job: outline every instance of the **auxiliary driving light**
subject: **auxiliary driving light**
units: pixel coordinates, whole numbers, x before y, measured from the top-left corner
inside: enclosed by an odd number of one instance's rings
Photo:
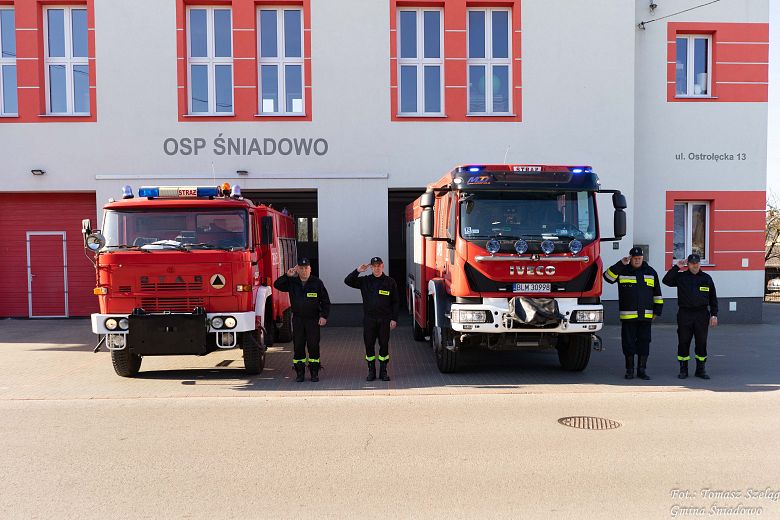
[[[117,319],[113,318],[109,318],[104,321],[105,328],[112,331],[117,329],[118,325]]]
[[[224,319],[224,324],[225,328],[232,329],[236,326],[237,322],[235,318],[231,316],[229,316]]]
[[[224,325],[225,323],[223,318],[219,317],[215,317],[211,319],[211,326],[216,329],[221,329]]]
[[[582,243],[579,240],[575,239],[570,242],[568,246],[570,251],[575,255],[579,254],[582,251],[583,247]]]
[[[514,247],[518,255],[521,255],[528,251],[528,245],[526,241],[522,239],[520,239],[515,242]]]
[[[129,320],[126,318],[121,318],[118,322],[119,328],[123,330],[128,330],[129,328]]]
[[[554,252],[555,246],[553,242],[549,240],[544,240],[541,244],[541,249],[544,254],[548,255]]]
[[[499,241],[494,238],[492,238],[487,242],[486,246],[487,252],[491,254],[492,255],[500,251],[501,246]]]

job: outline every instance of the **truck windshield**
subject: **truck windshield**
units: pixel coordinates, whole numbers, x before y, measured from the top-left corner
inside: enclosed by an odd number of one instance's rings
[[[243,210],[145,210],[106,210],[102,232],[106,239],[105,251],[124,249],[139,249],[145,251],[173,249],[183,250],[204,249],[220,249],[231,250],[248,248],[247,213]]]
[[[582,241],[590,241],[596,238],[596,217],[594,209],[593,194],[585,192],[494,192],[489,193],[463,194],[461,200],[461,236],[468,240],[486,239],[492,237],[506,238],[563,237],[577,238]]]

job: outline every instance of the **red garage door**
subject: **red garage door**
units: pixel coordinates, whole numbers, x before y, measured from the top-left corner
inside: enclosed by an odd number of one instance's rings
[[[97,299],[92,293],[95,281],[94,268],[84,253],[81,235],[81,219],[90,218],[94,227],[99,227],[96,222],[96,202],[94,193],[1,193],[0,198],[0,299],[0,317],[85,316],[97,311]]]

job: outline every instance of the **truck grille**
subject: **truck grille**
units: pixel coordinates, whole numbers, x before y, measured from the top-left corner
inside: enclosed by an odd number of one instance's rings
[[[199,291],[203,289],[203,285],[201,281],[187,282],[166,282],[162,283],[146,282],[142,280],[140,284],[140,288],[142,292],[164,292],[187,291]]]
[[[199,297],[176,297],[164,298],[148,297],[141,299],[141,307],[147,312],[162,312],[166,311],[175,312],[190,312],[197,307],[204,307],[205,298]]]

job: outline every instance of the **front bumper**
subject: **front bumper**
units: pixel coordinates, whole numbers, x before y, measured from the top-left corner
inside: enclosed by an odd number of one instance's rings
[[[509,312],[509,300],[505,298],[484,298],[482,304],[452,304],[451,309],[462,311],[482,310],[490,313],[493,321],[489,323],[467,323],[451,322],[452,331],[472,333],[498,334],[516,332],[531,333],[535,332],[554,333],[593,333],[602,329],[603,322],[591,323],[576,323],[569,321],[576,311],[603,311],[603,306],[599,304],[595,305],[579,305],[576,298],[556,298],[560,313],[565,317],[557,326],[547,327],[537,327],[525,325],[513,320]]]
[[[221,312],[219,313],[207,313],[206,317],[209,333],[224,332],[241,332],[252,331],[256,329],[255,321],[256,317],[256,312]],[[109,318],[113,318],[118,321],[122,318],[129,318],[130,314],[104,314],[96,313],[91,315],[92,332],[96,334],[127,334],[131,330],[122,330],[118,328],[114,330],[110,330],[105,327],[105,321]],[[218,316],[221,317],[233,316],[236,320],[236,326],[231,329],[224,328],[220,329],[216,329],[211,326],[211,319]],[[189,315],[189,313],[172,313],[171,315]],[[158,314],[163,317],[166,314]]]

